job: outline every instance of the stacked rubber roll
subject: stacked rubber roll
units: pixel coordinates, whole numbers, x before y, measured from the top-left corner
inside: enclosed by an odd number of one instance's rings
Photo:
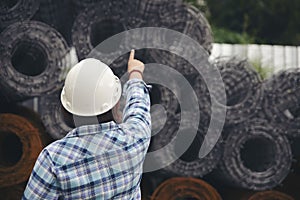
[[[198,101],[199,106],[196,110],[197,104],[192,106],[190,112],[183,111],[177,102],[179,108],[169,110],[170,107],[165,107],[167,115],[166,119],[160,116],[152,115],[152,124],[159,124],[163,120],[165,125],[152,137],[149,150],[154,156],[153,161],[151,165],[155,163],[164,166],[159,172],[164,175],[169,176],[179,175],[184,176],[202,177],[212,171],[216,166],[221,157],[221,140],[216,139],[217,143],[211,152],[204,158],[199,158],[198,154],[207,132],[209,125],[210,102],[208,90],[203,79],[200,77],[195,75],[191,75],[186,77],[191,85]],[[186,90],[182,91],[182,88],[178,87],[174,87],[172,91],[183,98],[191,94],[186,94]],[[162,99],[170,95],[164,95],[160,96],[154,94],[165,94],[155,91],[156,87],[153,87],[151,94],[151,99]],[[162,103],[166,104],[172,98],[167,98],[168,101],[151,102],[161,104]],[[177,105],[174,104],[179,97],[172,94],[175,99],[171,105]],[[197,109],[200,109],[200,120],[196,111]],[[155,152],[163,148],[163,151]],[[214,141],[208,141],[212,144]],[[167,88],[161,87],[162,90]],[[155,130],[158,128],[154,125]],[[181,148],[186,147],[186,150]],[[172,85],[172,82],[168,83]],[[209,127],[212,129],[215,127]]]
[[[67,42],[70,47],[71,45],[71,31],[73,23],[75,19],[75,11],[74,6],[71,1],[72,0],[59,0],[61,1],[53,0],[40,0],[40,5],[38,10],[32,19],[34,20],[43,22],[49,25],[54,28],[63,35],[64,38]]]
[[[77,16],[73,25],[72,34],[72,38],[73,44],[76,49],[77,55],[79,60],[86,58],[91,51],[95,47],[106,39],[112,36],[125,30],[124,23],[123,12],[114,7],[112,7],[108,4],[97,4],[92,7],[87,8],[84,10]],[[105,63],[111,63],[113,60],[106,60],[112,55],[117,55],[121,56],[122,44],[123,41],[119,40],[102,49],[95,49],[99,54],[99,58]]]
[[[276,123],[280,123],[281,125],[285,126],[288,131],[287,136],[292,138],[300,136],[300,102],[300,95],[299,91],[300,87],[300,69],[297,68],[281,71],[274,75],[266,81],[264,83],[265,94],[264,107],[264,111],[268,119]]]
[[[265,191],[263,192],[259,192],[251,196],[248,200],[295,200],[294,198],[284,193],[283,193],[276,191]]]
[[[292,164],[292,157],[291,148],[288,140],[285,136],[285,130],[279,126],[263,119],[256,118],[254,119],[248,120],[233,127],[225,129],[227,137],[224,142],[224,148],[222,158],[214,175],[216,178],[224,184],[240,188],[255,190],[264,190],[272,188],[280,184],[285,179],[289,172]]]
[[[32,125],[29,121],[22,117],[14,114],[0,114],[0,157],[1,155],[0,164],[0,187],[6,187],[18,184],[26,181],[29,177],[35,162],[39,154],[43,147],[38,129]]]
[[[9,101],[17,101],[48,94],[55,92],[61,88],[65,77],[68,70],[71,66],[71,58],[67,44],[61,35],[54,29],[43,23],[35,21],[28,21],[13,24],[6,28],[0,35],[0,71],[0,82],[2,95]]]
[[[81,7],[89,7],[99,3],[103,2],[103,0],[73,0],[74,4]]]
[[[40,1],[38,0],[3,0],[5,1],[1,1],[0,8],[0,31],[4,29],[6,27],[14,23],[31,19],[38,9],[39,7]]]
[[[151,121],[152,127],[151,129],[152,139],[157,137],[159,135],[164,134],[165,131],[173,126],[178,128],[177,125],[173,124],[173,120],[176,112],[179,106],[179,103],[174,93],[169,89],[160,85],[153,84],[150,92],[151,110]],[[153,143],[151,139],[150,146],[152,149],[152,151],[157,149],[154,148],[156,147],[152,147]]]
[[[224,84],[226,95],[226,105],[220,105],[226,108],[226,125],[231,125],[235,124],[240,123],[256,115],[262,105],[263,95],[262,81],[259,75],[248,61],[235,58],[219,58],[214,61],[213,65],[218,68],[222,78]],[[211,95],[218,103],[220,100],[219,94],[222,94],[222,88],[218,88],[218,84],[214,89],[215,90]]]
[[[169,10],[169,12],[163,12],[160,16],[161,20],[160,24],[162,27],[169,28],[173,30],[178,31],[190,37],[195,40],[199,44],[210,54],[212,49],[212,43],[213,39],[210,25],[203,13],[198,9],[188,4],[182,3],[184,4],[178,4],[173,10]]]
[[[296,200],[292,197],[297,197],[297,195],[293,196],[289,193],[283,192],[284,191],[272,190],[258,191],[254,191],[243,189],[232,188],[224,186],[218,190],[221,195],[223,200]]]
[[[148,152],[150,152],[158,150],[162,147],[166,145],[167,143],[166,139],[163,140],[165,141],[161,141],[161,137],[167,133],[165,132],[174,132],[178,131],[179,125],[178,121],[176,121],[175,116],[175,114],[173,114],[167,113],[167,117],[163,126],[164,127],[159,127],[153,126],[154,129],[152,131],[152,136],[149,147]],[[154,121],[159,121],[161,117],[161,113],[155,113],[154,111]],[[155,160],[158,164],[163,158],[161,158],[161,154],[158,154]],[[161,129],[157,132],[155,132],[155,130],[159,130],[157,129]],[[169,138],[170,140],[173,138]]]
[[[200,115],[199,127],[204,132],[202,133],[207,133],[210,124],[212,111],[212,104],[211,100],[210,91],[209,91],[204,78],[200,75],[193,75],[191,76],[187,76],[185,77],[189,80],[192,87],[197,97]],[[215,127],[211,127],[209,128],[213,128]]]
[[[132,8],[134,4],[135,6],[135,1],[123,0],[71,0],[75,6],[76,6],[78,10],[82,10],[86,8],[91,8],[95,6],[103,6],[116,7],[114,8],[119,9],[123,8],[125,13],[131,6]],[[120,9],[119,12],[122,12]],[[128,6],[130,3],[130,7]]]
[[[91,10],[96,10],[94,9],[100,8],[101,13],[97,13],[99,19],[103,17],[104,16],[112,16],[113,20],[117,19],[113,17],[113,16],[121,14],[122,16],[119,20],[113,21],[115,22],[110,25],[116,28],[118,24],[119,26],[119,21],[122,20],[127,19],[134,11],[134,9],[139,1],[121,0],[68,0],[71,1],[70,5],[72,5],[73,12],[78,18],[78,15],[82,15],[82,11],[88,13],[90,9]],[[102,34],[103,30],[97,33]],[[108,31],[110,30],[106,30],[106,34]],[[117,24],[115,27],[114,23]]]
[[[138,16],[148,21],[151,20],[157,20],[161,19],[161,15],[164,13],[174,9],[174,7],[178,6],[182,4],[182,0],[138,0],[134,5],[135,10],[134,11],[134,15]]]
[[[152,105],[158,104],[163,106],[167,112],[173,115],[175,115],[176,112],[179,106],[179,104],[178,100],[175,95],[170,89],[160,85],[154,84],[152,84],[152,88],[150,94],[150,100]]]
[[[155,162],[164,164],[170,160],[175,160],[169,164],[165,164],[166,165],[160,172],[168,176],[175,176],[173,175],[183,176],[202,177],[211,172],[215,168],[221,157],[221,145],[219,141],[213,149],[207,156],[203,158],[199,158],[198,154],[206,133],[200,128],[196,127],[192,128],[190,122],[181,120],[181,115],[177,114],[174,118],[170,118],[166,123],[165,127],[161,131],[160,133],[153,137],[151,142],[150,151],[158,150],[164,148],[164,151],[159,151],[160,153],[155,154]],[[180,126],[181,130],[178,130]]]
[[[171,178],[164,182],[156,189],[151,197],[151,200],[157,200],[166,199],[170,200],[185,199],[206,200],[220,200],[222,199],[219,193],[210,185],[204,181],[199,179],[193,178],[188,178],[178,177],[176,178]]]
[[[172,9],[167,10],[160,16],[160,20],[155,22],[151,21],[149,25],[154,26],[171,29],[177,31],[186,35],[190,37],[203,47],[204,51],[202,52],[207,52],[207,56],[211,52],[212,46],[212,34],[210,26],[208,22],[201,12],[195,8],[189,5],[184,4],[180,4]],[[149,51],[150,55],[154,62],[166,65],[175,69],[184,75],[191,74],[198,74],[197,70],[188,62],[179,55],[173,54],[172,49],[179,45],[181,41],[174,41],[171,37],[166,38],[162,35],[157,36],[153,35],[155,42],[160,43],[168,43],[170,47],[169,51],[153,49]],[[196,50],[189,48],[187,48],[185,53],[191,57],[195,56]]]

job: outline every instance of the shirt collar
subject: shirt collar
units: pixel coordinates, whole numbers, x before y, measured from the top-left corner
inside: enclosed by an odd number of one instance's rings
[[[75,128],[69,132],[69,133],[65,136],[69,138],[72,137],[78,137],[86,135],[98,134],[100,133],[109,131],[114,130],[119,128],[117,124],[113,121],[108,122],[99,124],[90,125],[86,125]]]

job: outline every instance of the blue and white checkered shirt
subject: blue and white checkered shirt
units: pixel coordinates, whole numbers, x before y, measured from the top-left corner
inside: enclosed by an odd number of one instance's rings
[[[40,154],[36,162],[24,193],[23,199],[33,200],[38,199],[44,199],[48,200],[55,199],[132,199],[141,199],[140,183],[142,172],[142,166],[150,141],[151,133],[150,102],[148,90],[144,82],[137,79],[131,79],[124,86],[124,93],[126,96],[126,103],[123,115],[123,121],[120,125],[114,122],[92,125],[82,126],[71,131],[63,138],[54,142],[45,148]]]

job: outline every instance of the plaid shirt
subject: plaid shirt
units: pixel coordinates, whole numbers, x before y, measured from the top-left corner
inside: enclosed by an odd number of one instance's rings
[[[149,94],[146,85],[143,81],[136,79],[132,79],[127,82],[124,87],[124,93],[126,96],[126,103],[123,115],[123,121],[120,125],[113,122],[93,125],[82,126],[71,131],[63,138],[54,142],[45,148],[40,154],[36,162],[26,188],[22,199],[34,200],[35,199],[47,199],[45,200],[57,199],[140,199],[140,183],[142,172],[142,166],[149,145],[151,134],[150,103]]]

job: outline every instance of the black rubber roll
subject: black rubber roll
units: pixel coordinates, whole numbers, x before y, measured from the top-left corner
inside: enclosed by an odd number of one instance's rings
[[[103,48],[95,48],[102,42],[114,35],[121,32],[125,31],[124,23],[125,17],[124,19],[123,15],[126,10],[120,9],[116,9],[119,7],[114,7],[109,4],[96,4],[95,6],[84,9],[76,18],[72,30],[72,42],[76,50],[77,55],[79,60],[86,58],[93,49],[93,55],[97,55],[96,58],[107,64],[112,63],[110,66],[114,72],[118,75],[123,75],[124,70],[126,67],[128,61],[128,57],[126,55],[122,55],[122,49],[125,47],[123,38],[119,38],[115,40],[111,44],[106,46]],[[119,58],[115,60],[112,60],[112,57]]]
[[[2,0],[0,6],[0,30],[1,30],[13,23],[28,20],[35,14],[39,7],[40,1],[38,0]]]
[[[168,158],[173,158],[174,162],[160,170],[161,173],[167,176],[175,176],[173,175],[183,176],[202,177],[211,172],[215,168],[221,157],[221,141],[220,139],[212,150],[207,156],[203,158],[199,158],[199,151],[204,139],[206,133],[202,129],[201,127],[196,127],[197,133],[194,134],[189,122],[184,121],[180,122],[180,114],[179,114],[167,121],[165,126],[160,133],[153,137],[151,142],[150,151],[158,150],[162,148],[166,148],[166,150],[160,153],[155,155],[155,162],[160,163],[164,163],[170,159]],[[182,127],[183,132],[179,132],[179,127]],[[192,140],[193,134],[197,135]],[[182,148],[186,149],[184,153]],[[187,146],[190,142],[191,144]],[[182,153],[184,154],[180,155]]]
[[[282,71],[274,75],[266,81],[263,85],[265,90],[264,101],[264,107],[263,107],[268,119],[284,126],[288,129],[287,133],[288,137],[300,137],[300,95],[299,91],[300,87],[300,68],[295,68]]]
[[[175,95],[170,89],[160,85],[156,84],[152,84],[151,83],[152,87],[150,94],[151,105],[159,104],[163,106],[167,112],[173,114],[173,115],[177,112],[179,107],[179,103]]]
[[[6,28],[0,35],[0,57],[2,58],[0,61],[0,80],[1,90],[8,99],[13,100],[22,100],[27,98],[49,94],[54,92],[62,87],[67,71],[72,66],[69,50],[67,44],[61,35],[54,29],[44,23],[33,21],[27,21],[29,22],[16,23]]]
[[[151,26],[155,26],[169,29],[177,31],[192,38],[203,47],[205,51],[199,52],[196,49],[186,48],[186,54],[190,57],[196,56],[200,53],[207,53],[207,58],[212,48],[212,34],[210,26],[208,22],[204,16],[200,11],[193,7],[185,4],[181,4],[172,9],[170,9],[163,13],[159,20],[155,22],[149,22]],[[179,55],[171,53],[173,47],[181,47],[185,45],[177,43],[181,41],[174,41],[169,37],[165,38],[165,36],[158,35],[153,37],[157,43],[166,43],[170,44],[170,50],[158,50],[154,49],[149,52],[154,61],[157,63],[163,64],[172,67],[178,71],[183,74],[189,74],[198,73],[192,65]]]
[[[71,0],[74,4],[75,5],[79,8],[84,9],[84,8],[98,6],[98,5],[106,7],[106,6],[110,7],[114,7],[117,9],[121,9],[121,8],[125,9],[124,11],[120,10],[119,11],[119,12],[123,12],[125,13],[127,8],[131,7],[136,4],[136,1],[124,0]]]
[[[0,187],[6,187],[18,184],[27,181],[30,175],[35,162],[39,154],[43,147],[38,129],[31,124],[28,120],[20,116],[12,114],[0,114],[0,176],[1,176],[0,183]]]
[[[47,95],[40,98],[39,101],[39,107],[41,118],[42,121],[45,127],[47,133],[54,139],[60,139],[65,136],[68,132],[74,128],[75,128],[73,117],[73,115],[72,115],[65,110],[62,106],[60,100],[60,92],[58,92],[51,95]]]
[[[112,36],[125,30],[124,23],[125,19],[123,17],[125,10],[119,10],[118,11],[116,7],[112,7],[108,4],[96,4],[95,6],[87,8],[80,13],[76,18],[72,30],[72,40],[76,50],[79,60],[85,59],[92,49],[105,40]],[[120,55],[121,44],[123,43],[122,38],[106,47],[99,52],[98,53],[102,55]],[[109,63],[103,57],[102,61]]]
[[[97,11],[101,11],[101,13],[98,13],[98,16],[103,16],[103,14],[107,16],[114,16],[119,15],[123,16],[120,19],[125,20],[129,17],[127,16],[135,15],[134,10],[139,0],[133,0],[135,1],[129,0],[70,0],[73,7],[74,7],[73,11],[77,17],[79,15],[83,12],[89,12],[89,10],[95,10],[96,7],[101,8],[101,9]],[[115,24],[118,25],[118,21],[116,21]]]
[[[214,61],[214,64],[218,69],[221,75],[224,84],[226,95],[226,105],[220,105],[225,106],[227,114],[226,117],[226,125],[230,125],[239,123],[244,121],[250,118],[255,115],[262,106],[263,94],[261,79],[259,75],[248,61],[235,58],[219,58]],[[214,94],[210,94],[219,102],[220,102],[218,95],[219,91],[216,86]]]
[[[80,7],[84,7],[82,8],[87,7],[94,6],[94,5],[105,1],[101,0],[72,0],[72,2],[76,5]]]
[[[175,158],[175,162],[166,167],[162,170],[159,171],[167,176],[174,175],[197,176],[203,176],[212,171],[220,158],[220,154],[221,142],[217,140],[218,142],[211,152],[203,159],[198,158],[199,151],[201,146],[209,128],[211,108],[210,97],[205,82],[200,76],[194,75],[184,77],[188,80],[195,93],[199,105],[190,105],[191,109],[186,116],[193,116],[188,119],[181,119],[182,115],[187,112],[180,107],[183,106],[179,104],[178,97],[174,96],[179,105],[175,112],[168,116],[162,129],[156,135],[152,137],[149,152],[157,151],[170,143],[172,144],[162,153],[157,154],[155,159],[157,163],[163,163],[168,160],[167,158]],[[178,159],[176,159],[182,153],[181,146],[181,142],[188,142],[184,139],[191,134],[191,129],[192,124],[189,120],[197,119],[197,114],[200,114],[199,125],[195,128],[198,130],[196,138],[191,142],[190,147],[187,147],[184,154]],[[179,87],[182,85],[177,85],[172,92],[184,98],[188,97],[192,98],[187,90]],[[157,124],[163,121],[152,113],[153,128],[155,129]],[[184,134],[178,134],[178,128],[184,126]],[[151,92],[155,93],[155,87],[153,87]],[[196,106],[199,109],[199,113],[195,112],[197,111]],[[168,84],[176,84],[171,82]]]
[[[192,76],[188,76],[187,78],[189,81],[197,97],[200,115],[200,125],[203,130],[204,133],[207,133],[210,123],[211,120],[212,108],[211,96],[205,81],[203,77],[200,75],[194,75]]]
[[[228,135],[224,142],[224,149],[222,158],[217,169],[214,173],[214,177],[218,179],[222,184],[241,188],[255,190],[264,190],[273,188],[281,183],[287,176],[290,170],[292,162],[292,157],[291,148],[288,140],[284,135],[284,130],[279,126],[263,119],[256,118],[245,122],[226,130]]]
[[[40,0],[40,6],[38,10],[32,19],[34,20],[43,22],[49,25],[54,28],[63,35],[63,36],[70,46],[71,46],[71,34],[72,26],[74,22],[75,18],[75,8],[71,0]]]
[[[160,15],[173,9],[175,8],[173,7],[179,6],[182,4],[182,0],[138,0],[134,5],[135,7],[134,14],[141,17],[143,19],[147,20],[160,19]]]

